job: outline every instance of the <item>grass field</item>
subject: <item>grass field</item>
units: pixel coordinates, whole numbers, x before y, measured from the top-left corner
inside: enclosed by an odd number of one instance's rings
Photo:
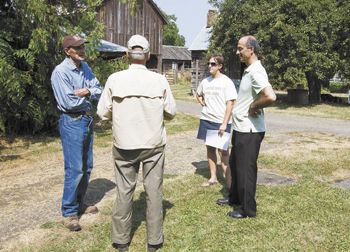
[[[286,92],[281,92],[277,92],[278,101],[274,104],[266,109],[267,111],[271,112],[288,114],[292,114],[304,116],[316,117],[338,119],[350,121],[350,105],[345,103],[341,104],[324,103],[305,105],[295,105],[286,103],[286,96],[287,96]],[[343,96],[345,94],[337,94],[338,97]]]
[[[0,162],[2,162],[2,166],[7,168],[11,167],[14,162],[17,166],[16,160],[24,160],[27,162],[33,162],[41,158],[41,156],[50,153],[61,151],[61,145],[59,137],[48,136],[34,137],[30,136],[28,137],[18,137],[18,138],[9,140],[5,138],[0,138]],[[165,122],[167,134],[176,134],[174,133],[195,129],[198,124],[198,118],[187,115],[179,112],[173,120]],[[112,133],[110,124],[104,124],[98,123],[95,127],[95,132],[94,147],[96,148],[112,146]]]
[[[171,85],[171,89],[175,98],[179,100],[194,102],[197,102],[196,98],[192,95],[191,87],[190,83],[178,83],[180,84]]]
[[[350,242],[348,235],[350,220],[349,214],[350,208],[350,195],[348,191],[331,187],[328,183],[320,181],[320,177],[328,178],[341,167],[349,167],[350,161],[348,155],[350,148],[338,146],[337,153],[324,150],[311,150],[305,152],[302,159],[298,151],[291,152],[287,155],[275,153],[264,153],[259,161],[261,167],[271,170],[280,170],[297,178],[297,183],[292,185],[278,186],[259,185],[257,191],[258,213],[257,218],[234,220],[226,217],[226,212],[231,211],[230,207],[220,207],[214,203],[216,199],[223,196],[219,186],[204,189],[198,186],[207,171],[201,171],[200,173],[166,177],[164,184],[164,231],[166,241],[162,251],[350,251]],[[48,235],[45,242],[39,247],[31,247],[25,248],[21,251],[112,251],[110,244],[110,232],[111,228],[110,215],[112,202],[106,202],[99,220],[92,226],[76,234],[70,234],[64,237],[58,237],[56,233],[61,233],[64,228],[61,224],[48,227]],[[134,224],[132,230],[133,236],[130,251],[145,251],[146,238],[145,221],[145,193],[138,189],[134,204]],[[325,164],[320,170],[320,159]]]
[[[271,136],[265,138],[264,143],[274,144],[277,148],[263,151],[259,157],[259,169],[293,178],[296,182],[291,185],[258,185],[257,191],[258,217],[239,220],[232,220],[225,215],[231,208],[227,206],[221,207],[215,204],[216,199],[223,197],[226,193],[222,185],[206,188],[198,187],[208,175],[207,169],[198,169],[194,174],[166,175],[164,181],[164,223],[165,245],[160,251],[267,251],[350,251],[349,229],[350,225],[350,195],[348,190],[332,187],[336,181],[350,178],[350,143],[349,138],[317,133],[306,133],[294,132],[286,135],[287,143]],[[77,233],[68,232],[60,222],[47,222],[40,226],[45,234],[39,241],[21,248],[22,252],[37,251],[63,252],[70,251],[114,251],[111,246],[111,211],[113,202],[107,199],[100,208],[101,212],[92,223]],[[56,137],[46,137],[44,138],[19,138],[10,143],[2,138],[0,153],[2,168],[9,169],[23,162],[34,162],[48,153],[61,153],[60,140]],[[140,185],[134,198],[131,252],[146,251],[145,202],[145,193]],[[344,106],[318,105],[308,108],[277,105],[267,109],[274,112],[301,114],[350,120],[343,114],[348,113],[349,107]],[[198,118],[179,113],[175,120],[166,123],[167,133],[172,134],[189,130],[195,130],[198,126]],[[95,148],[105,148],[111,145],[111,131],[108,126],[99,125],[96,129],[95,140]],[[189,86],[185,85],[172,86],[175,97],[195,102],[194,97],[189,95]]]
[[[350,221],[350,191],[332,187],[335,181],[350,177],[350,146],[349,139],[318,133],[288,133],[288,145],[280,143],[280,147],[262,152],[259,158],[259,168],[265,170],[293,178],[296,182],[291,185],[258,185],[257,191],[258,217],[239,220],[232,220],[225,215],[231,208],[227,206],[222,207],[215,204],[216,200],[225,194],[221,185],[204,189],[199,186],[208,173],[207,169],[199,170],[194,174],[172,175],[165,176],[164,185],[164,222],[165,244],[161,251],[309,251],[350,251],[349,231]],[[95,222],[78,233],[68,233],[61,223],[47,223],[41,226],[48,233],[40,242],[28,247],[24,247],[21,251],[113,251],[110,238],[112,201],[106,201],[101,209],[101,213]],[[130,251],[146,251],[145,196],[143,189],[139,187],[134,199],[134,220],[132,230],[133,236]],[[182,131],[178,126],[194,129],[198,126],[193,124],[196,119],[181,115],[174,124],[170,123],[166,126]],[[271,144],[277,140],[268,136],[264,141]],[[97,138],[106,137],[97,134]]]
[[[221,196],[217,187],[206,189],[199,187],[193,187],[193,184],[200,184],[200,175],[187,175],[165,179],[164,213],[165,211],[164,230],[166,242],[160,251],[277,251],[348,251],[350,247],[350,242],[348,238],[349,216],[349,193],[343,190],[331,188],[327,185],[310,179],[305,179],[296,185],[280,187],[258,186],[257,197],[259,210],[257,218],[253,218],[241,220],[233,220],[226,217],[226,213],[231,208],[214,205],[215,200]],[[65,237],[56,235],[65,228],[59,225],[49,228],[47,240],[39,247],[23,248],[23,251],[112,251],[110,237],[111,224],[110,220],[111,202],[108,202],[103,210],[101,217],[96,224],[76,234],[70,234]],[[144,193],[139,191],[134,198],[134,224],[132,228],[133,237],[130,251],[145,251],[146,241],[145,218],[144,211],[146,207]]]

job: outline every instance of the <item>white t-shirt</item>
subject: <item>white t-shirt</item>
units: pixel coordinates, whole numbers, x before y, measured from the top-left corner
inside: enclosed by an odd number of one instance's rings
[[[223,73],[220,77],[216,78],[209,77],[202,80],[197,89],[197,93],[199,96],[203,96],[206,106],[203,107],[201,114],[201,119],[206,120],[217,123],[223,123],[226,107],[226,102],[230,100],[235,100],[237,97],[237,93],[233,81],[225,75]],[[232,118],[230,116],[229,123],[232,123]]]
[[[262,66],[260,61],[258,60],[245,69],[242,78],[240,85],[239,93],[235,104],[232,112],[233,118],[233,129],[240,132],[265,132],[265,125],[264,114],[263,112],[256,117],[252,117],[248,115],[249,106],[254,100],[261,90],[268,86],[272,86],[269,82],[267,74],[265,68]]]

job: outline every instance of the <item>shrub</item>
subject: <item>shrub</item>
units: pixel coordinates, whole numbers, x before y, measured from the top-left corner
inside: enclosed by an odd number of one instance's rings
[[[348,83],[344,81],[345,82],[330,82],[329,85],[329,91],[333,93],[347,93],[349,89],[349,85]]]
[[[107,60],[103,60],[102,58],[98,58],[91,62],[90,61],[90,66],[92,70],[102,86],[104,86],[109,76],[113,73],[127,68],[128,64],[126,57],[122,57],[124,58],[119,58]]]
[[[40,133],[46,131],[55,131],[57,124],[58,115],[50,81],[51,73],[55,66],[61,62],[64,56],[61,47],[61,39],[68,34],[86,34],[93,43],[101,39],[103,25],[96,20],[96,7],[101,4],[101,0],[88,0],[89,4],[84,7],[80,1],[65,1],[9,0],[0,5],[0,93],[0,134],[11,135]]]

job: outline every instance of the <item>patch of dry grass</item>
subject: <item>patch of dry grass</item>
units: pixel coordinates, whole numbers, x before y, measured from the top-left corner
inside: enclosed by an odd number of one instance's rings
[[[277,103],[267,108],[266,107],[266,111],[276,113],[291,114],[304,116],[337,119],[350,121],[350,115],[349,111],[350,109],[350,105],[346,104],[328,104],[320,103],[322,104],[304,105],[305,106],[299,105],[293,105],[285,103]]]
[[[319,180],[331,182],[343,179],[350,179],[350,156],[347,154],[350,153],[350,138],[346,138],[322,133],[311,133],[293,132],[291,133],[275,134],[269,135],[269,138],[264,140],[263,145],[265,144],[268,148],[262,152],[259,158],[261,168],[272,167],[281,174],[292,176],[296,174],[302,174],[310,176],[316,176]]]
[[[182,82],[184,83],[180,83],[173,85],[171,85],[171,89],[175,99],[184,101],[197,102],[196,98],[193,96],[191,88],[191,83],[189,82]]]
[[[1,161],[0,171],[24,165],[27,165],[44,160],[52,159],[52,156],[62,156],[61,151],[61,143],[58,136],[54,137],[41,136],[41,137],[36,136],[34,137],[20,137],[10,140],[4,137],[0,137],[0,163]],[[173,120],[165,122],[166,128],[168,134],[175,134],[179,132],[183,132],[197,129],[199,121],[197,117],[181,113],[178,113]],[[109,148],[112,144],[112,132],[110,123],[102,123],[98,122],[95,127],[94,148]]]

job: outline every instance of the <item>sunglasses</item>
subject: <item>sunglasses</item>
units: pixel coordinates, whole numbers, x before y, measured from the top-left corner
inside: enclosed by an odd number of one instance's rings
[[[76,46],[72,46],[69,48],[73,48],[75,50],[81,50],[85,49],[85,45],[83,44],[84,45]]]
[[[212,67],[217,66],[217,63],[213,62],[208,62],[208,66]]]

